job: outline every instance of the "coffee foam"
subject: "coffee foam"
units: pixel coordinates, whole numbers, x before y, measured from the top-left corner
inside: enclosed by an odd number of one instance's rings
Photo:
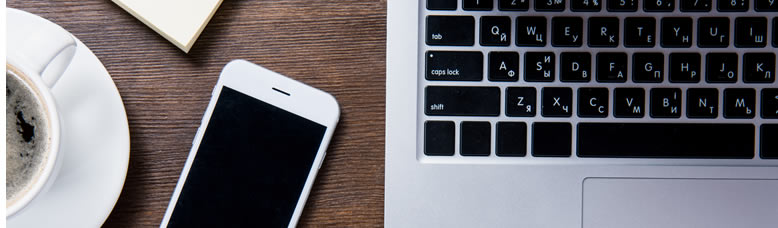
[[[45,167],[51,140],[49,132],[45,129],[50,130],[45,107],[33,88],[20,77],[7,71],[6,76],[6,203],[9,206],[26,194],[37,180]],[[26,132],[22,130],[22,126],[26,126]],[[29,126],[34,126],[31,130]]]

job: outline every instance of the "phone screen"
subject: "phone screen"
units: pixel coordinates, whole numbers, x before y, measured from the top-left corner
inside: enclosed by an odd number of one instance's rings
[[[254,98],[225,86],[221,91],[170,219],[167,227],[287,227],[290,221],[327,127]]]

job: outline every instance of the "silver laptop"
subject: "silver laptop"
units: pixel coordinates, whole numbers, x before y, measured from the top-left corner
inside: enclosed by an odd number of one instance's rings
[[[778,227],[778,83],[775,78],[778,47],[778,0],[389,0],[388,5],[387,52],[385,224],[390,227],[744,227]]]

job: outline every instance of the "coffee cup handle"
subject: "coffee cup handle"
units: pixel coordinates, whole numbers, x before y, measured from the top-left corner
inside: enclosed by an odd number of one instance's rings
[[[76,42],[71,34],[61,27],[51,22],[44,20],[30,20],[23,23],[8,23],[8,33],[14,33],[8,36],[8,46],[9,53],[13,53],[32,71],[40,75],[43,81],[49,88],[53,87],[70,64],[75,54],[76,48]]]

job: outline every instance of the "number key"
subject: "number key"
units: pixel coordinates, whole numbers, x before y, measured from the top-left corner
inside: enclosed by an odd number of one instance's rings
[[[644,10],[648,12],[670,12],[674,10],[675,6],[675,0],[645,0],[644,3]]]
[[[719,0],[718,3],[718,10],[724,12],[740,12],[747,11],[749,7],[749,1],[751,0]]]
[[[508,11],[527,11],[529,8],[529,0],[501,0],[498,2],[498,6],[499,10]]]
[[[565,0],[535,0],[534,4],[535,8],[535,10],[540,11],[563,11],[565,7]]]
[[[755,10],[757,11],[774,12],[778,11],[778,1],[774,0],[755,0]]]
[[[601,8],[601,1],[603,0],[571,0],[571,10],[574,11],[600,12]]]
[[[633,12],[637,11],[638,1],[639,0],[608,0],[607,5],[607,7],[608,11],[615,12]]]
[[[683,12],[709,12],[711,9],[711,4],[712,6],[711,0],[679,0],[681,1],[680,6],[680,10]]]

